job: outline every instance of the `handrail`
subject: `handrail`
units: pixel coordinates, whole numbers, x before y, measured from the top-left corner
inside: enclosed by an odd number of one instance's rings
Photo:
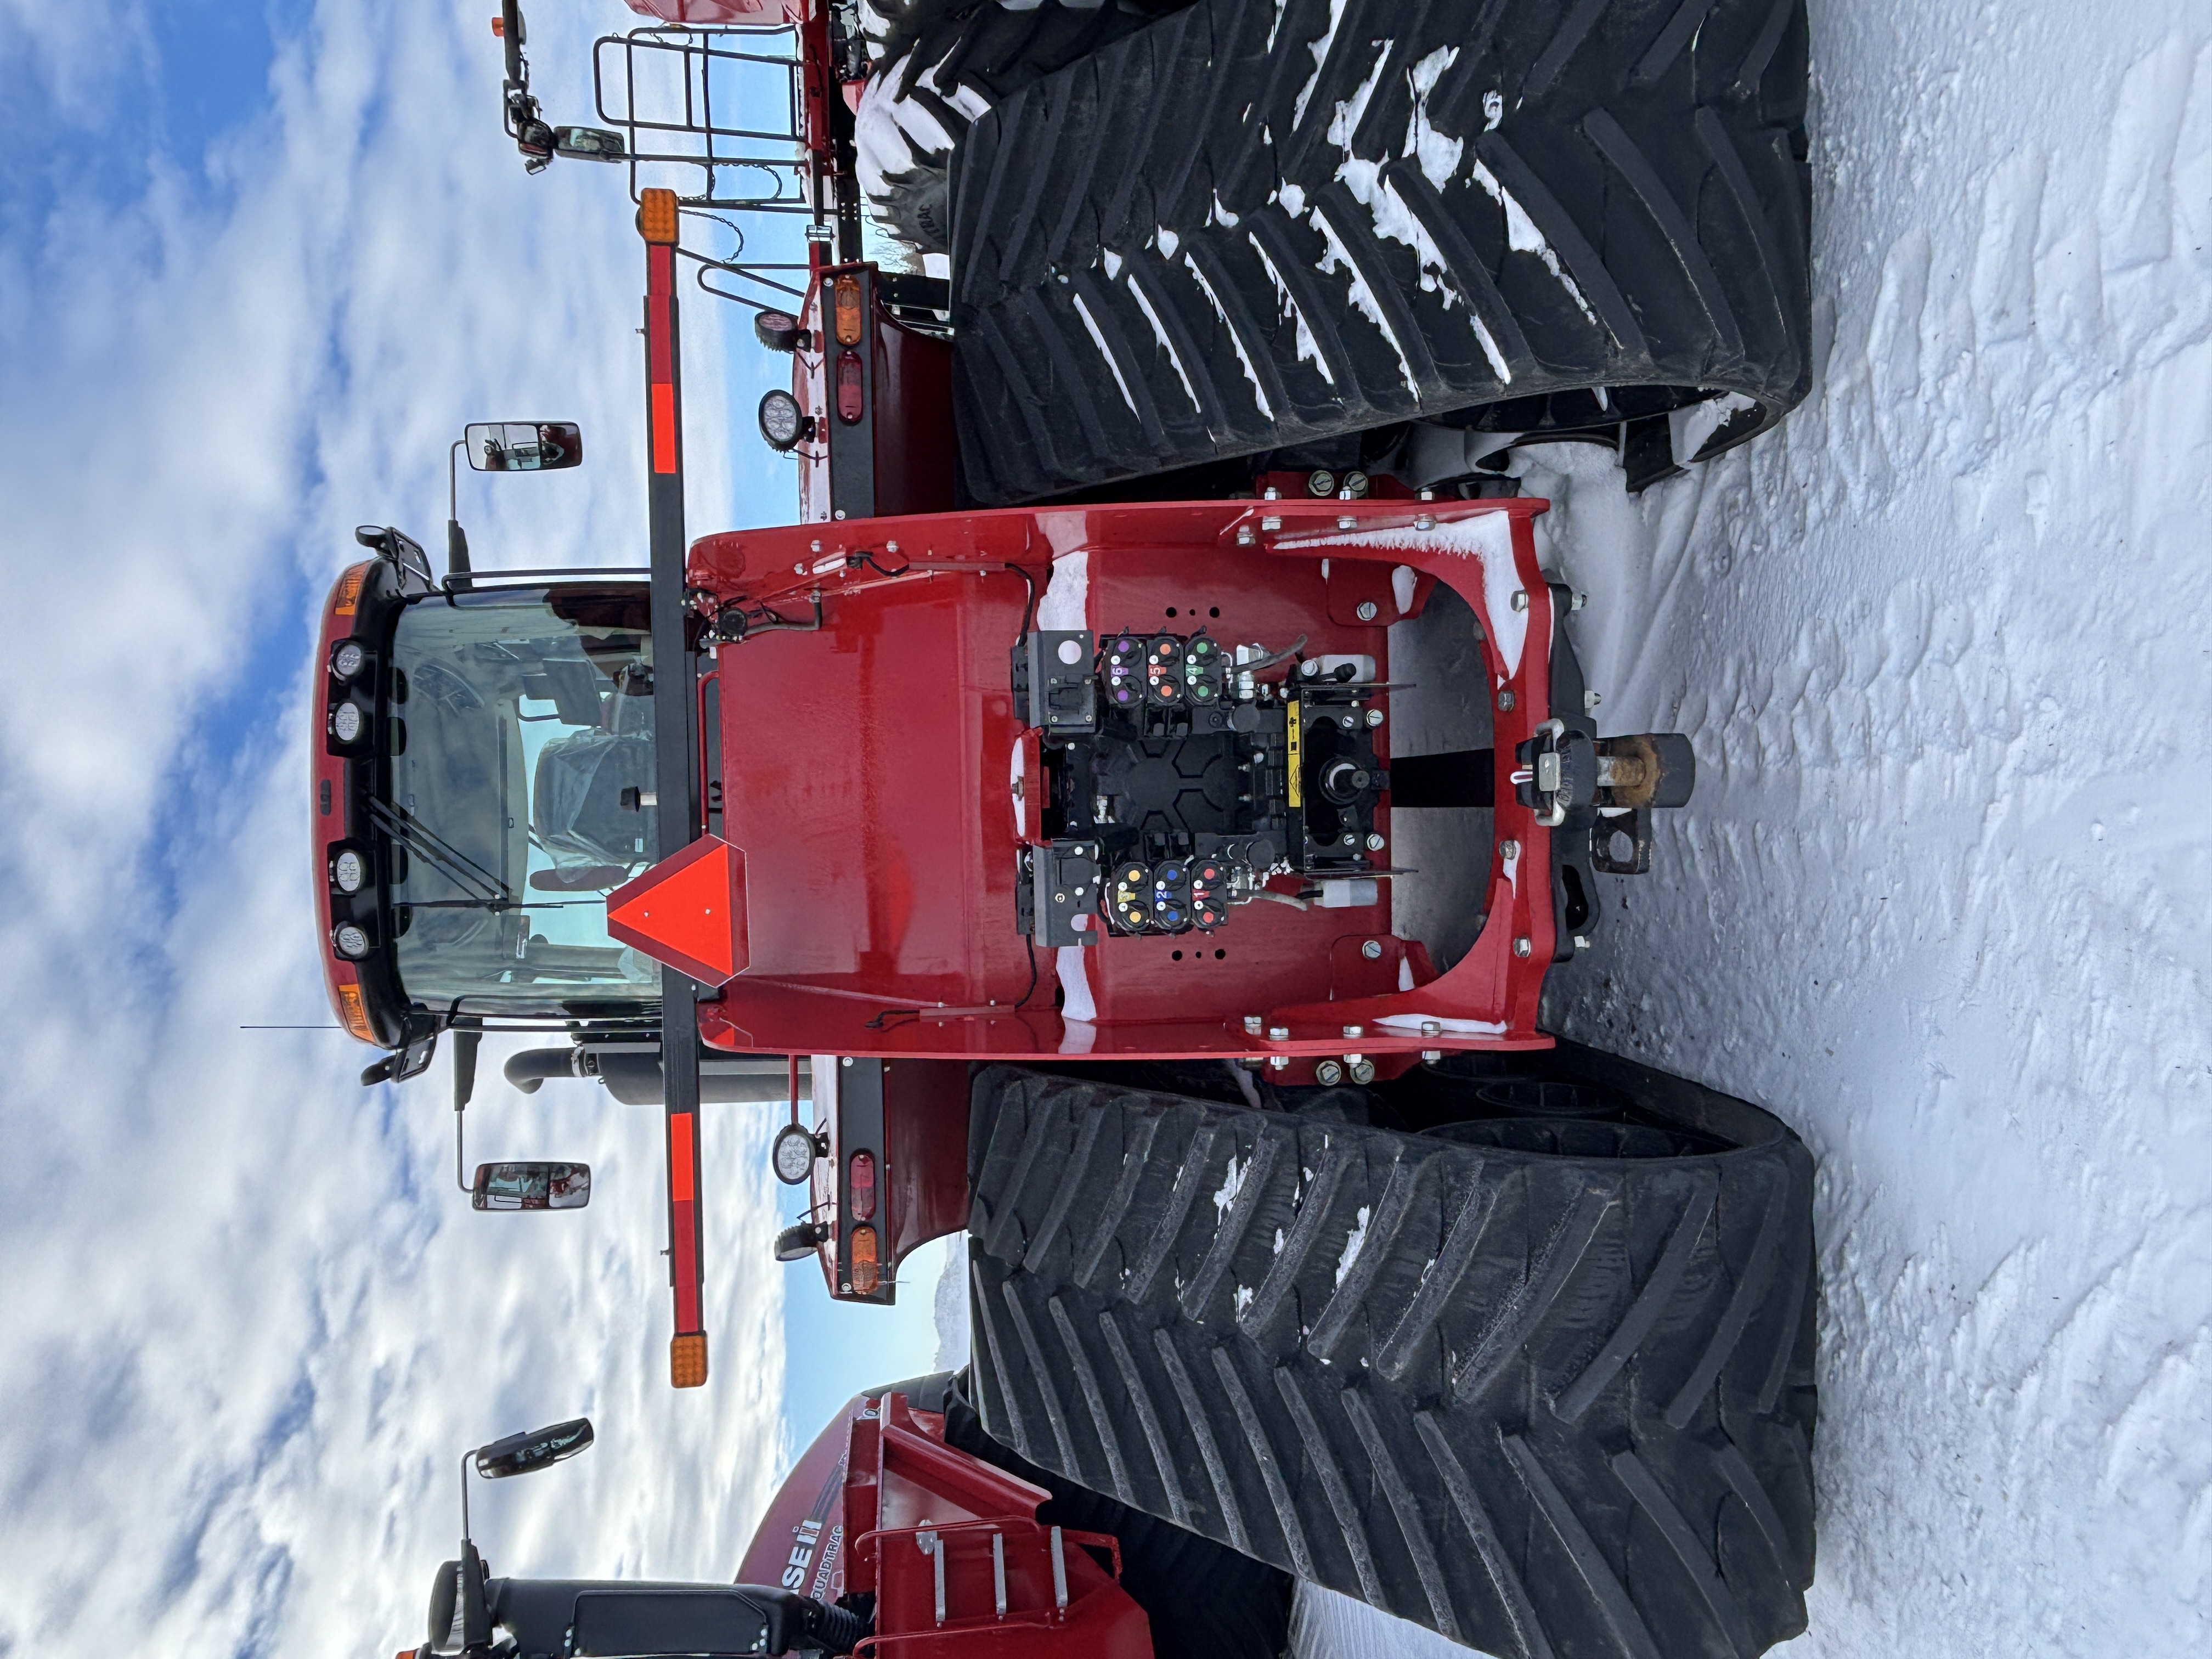
[[[704,293],[756,309],[794,309],[805,301],[807,289],[769,273],[810,273],[817,260],[757,260],[744,257],[747,236],[738,214],[806,220],[810,241],[837,213],[826,178],[817,175],[825,158],[809,132],[804,24],[653,24],[599,38],[592,51],[594,105],[599,121],[625,133],[631,199],[641,202],[645,170],[654,170],[656,185],[672,169],[694,168],[704,175],[702,189],[677,191],[679,214],[712,222],[736,244],[726,257],[679,245],[674,252],[693,264],[695,282]],[[783,125],[751,125],[757,117],[722,115],[716,102],[751,101],[732,77],[744,72],[774,71],[782,76],[787,104]],[[771,40],[781,41],[787,51],[744,50],[745,46]],[[751,189],[738,176],[752,173]]]

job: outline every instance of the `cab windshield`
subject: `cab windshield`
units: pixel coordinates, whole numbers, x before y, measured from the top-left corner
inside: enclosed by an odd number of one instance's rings
[[[410,605],[397,622],[392,647],[390,790],[371,813],[392,848],[391,920],[400,981],[409,999],[452,1011],[559,1016],[622,1015],[659,999],[658,966],[605,933],[604,894],[651,863],[656,842],[651,650],[647,597],[642,587],[595,586],[434,593]]]

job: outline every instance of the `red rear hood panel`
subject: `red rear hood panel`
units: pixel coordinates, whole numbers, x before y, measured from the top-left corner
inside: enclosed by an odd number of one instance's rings
[[[775,1585],[831,1603],[844,1592],[843,1491],[851,1423],[863,1410],[873,1410],[866,1396],[856,1396],[835,1413],[795,1465],[769,1507],[735,1574],[735,1583]]]

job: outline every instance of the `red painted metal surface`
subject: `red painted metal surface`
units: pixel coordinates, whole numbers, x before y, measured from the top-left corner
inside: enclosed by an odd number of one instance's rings
[[[890,1062],[885,1071],[884,1170],[887,1264],[891,1268],[926,1242],[964,1230],[968,1222],[967,1133],[969,1103],[969,1067],[964,1061],[902,1060]]]
[[[1152,1647],[1146,1614],[1118,1583],[1119,1550],[1113,1538],[1043,1526],[1036,1516],[1048,1493],[945,1444],[941,1417],[909,1410],[902,1395],[884,1396],[878,1417],[859,1413],[851,1422],[845,1493],[848,1589],[874,1594],[876,1629],[855,1653],[912,1659],[974,1659],[978,1653],[1049,1654],[1052,1659],[1150,1659]]]
[[[701,1265],[698,1259],[697,1182],[698,1178],[697,1113],[678,1111],[666,1115],[666,1152],[672,1227],[672,1273],[674,1293],[674,1332],[677,1336],[696,1334],[703,1330],[701,1301]]]
[[[845,1592],[844,1492],[852,1424],[861,1413],[878,1409],[872,1399],[858,1395],[836,1412],[795,1463],[766,1510],[737,1570],[735,1583],[777,1585],[831,1604]]]
[[[948,512],[956,505],[957,458],[951,388],[952,351],[950,341],[927,336],[899,324],[878,304],[871,322],[877,393],[873,450],[878,514],[891,515]]]
[[[665,245],[647,245],[648,284],[646,302],[646,326],[647,346],[648,416],[652,471],[663,475],[678,473],[680,465],[680,412],[676,386],[673,340],[674,247]]]
[[[632,10],[646,16],[672,23],[709,24],[768,24],[804,21],[809,0],[625,0]]]
[[[860,1650],[915,1659],[973,1659],[977,1653],[1000,1650],[1061,1659],[1149,1659],[1152,1649],[1146,1615],[1118,1584],[1118,1544],[1103,1534],[1062,1532],[1059,1543],[1065,1601],[1054,1585],[1053,1529],[1036,1520],[1047,1492],[946,1444],[940,1414],[911,1409],[903,1395],[856,1397],[837,1413],[799,1461],[769,1506],[736,1573],[739,1583],[775,1583],[828,1602],[856,1592],[876,1595],[876,1634]],[[996,1535],[1005,1589],[1002,1613],[992,1541]],[[939,1617],[939,1544],[943,1544],[943,1618]]]
[[[1510,787],[1513,748],[1547,717],[1551,594],[1534,559],[1532,501],[1423,503],[1375,500],[1136,504],[886,518],[721,533],[695,544],[689,580],[715,597],[799,612],[819,593],[824,631],[762,635],[720,652],[726,838],[746,854],[751,959],[701,1017],[708,1042],[735,1048],[836,1054],[1121,1057],[1287,1056],[1294,1080],[1315,1058],[1356,1050],[1392,1066],[1425,1049],[1548,1047],[1534,1020],[1553,933],[1548,838]],[[1012,707],[1006,654],[1019,630],[1030,580],[1091,628],[1146,627],[1282,644],[1305,633],[1307,654],[1370,655],[1387,677],[1387,621],[1398,614],[1389,573],[1401,567],[1457,589],[1481,619],[1495,714],[1496,841],[1487,925],[1468,956],[1443,975],[1391,936],[1387,904],[1328,910],[1252,904],[1215,934],[1107,939],[1095,948],[1030,957],[1013,923],[1014,855],[1019,826],[1010,778],[1023,728]],[[1395,980],[1349,965],[1367,940],[1382,941]],[[1071,1001],[1088,1019],[1052,1006],[1064,965]],[[1356,611],[1378,593],[1390,599],[1367,622]]]

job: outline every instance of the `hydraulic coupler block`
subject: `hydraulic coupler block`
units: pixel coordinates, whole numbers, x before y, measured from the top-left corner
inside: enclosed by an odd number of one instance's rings
[[[1103,874],[1096,843],[1063,840],[1042,848],[1023,848],[1017,885],[1018,926],[1040,946],[1088,946],[1100,942],[1099,914]]]
[[[1028,726],[1052,733],[1077,734],[1096,732],[1098,725],[1097,684],[1093,668],[1095,642],[1089,630],[1038,630],[1025,635],[1012,651],[1012,689],[1016,709]]]

